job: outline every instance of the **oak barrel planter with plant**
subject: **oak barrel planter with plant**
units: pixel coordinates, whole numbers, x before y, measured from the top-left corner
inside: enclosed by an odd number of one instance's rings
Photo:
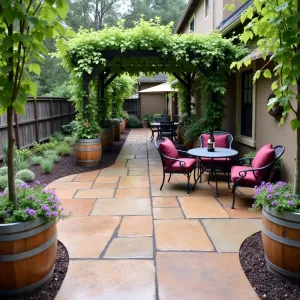
[[[50,279],[53,273],[56,256],[57,244],[57,238],[56,225],[48,222],[45,218],[39,218],[32,221],[9,224],[0,224],[0,295],[10,295],[28,292],[40,287]]]
[[[80,139],[76,140],[75,146],[74,149],[75,156],[77,160],[80,165],[90,167],[98,165],[100,163],[102,155],[102,149],[101,142],[100,138],[96,138],[94,139]]]
[[[293,185],[280,181],[274,184],[268,183],[263,183],[255,188],[255,202],[252,209],[258,209],[262,208],[262,237],[266,263],[269,270],[276,275],[280,276],[293,281],[300,282],[300,201],[299,196],[293,193]]]
[[[268,206],[264,206],[262,221],[263,222],[262,233],[263,244],[265,253],[266,263],[269,269],[276,274],[293,279],[291,280],[300,282],[300,213],[287,212],[279,213],[275,213],[275,210]]]
[[[110,150],[113,144],[114,138],[113,128],[112,126],[108,128],[101,128],[101,141],[102,149],[103,151],[107,151]]]
[[[124,133],[126,125],[125,120],[123,119],[121,119],[121,133]]]
[[[35,184],[30,186],[25,183],[17,186],[16,190],[18,202],[17,206],[12,205],[6,192],[0,195],[0,297],[13,295],[30,292],[40,287],[50,279],[53,274],[57,248],[57,233],[56,224],[59,220],[68,217],[63,214],[63,209],[54,190],[47,190],[40,186],[40,182],[36,180]]]

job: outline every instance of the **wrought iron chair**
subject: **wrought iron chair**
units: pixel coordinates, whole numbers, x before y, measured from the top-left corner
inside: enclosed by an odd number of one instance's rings
[[[215,168],[217,164],[219,170],[227,174],[228,188],[230,188],[230,171],[231,167],[230,163],[230,159],[226,158],[217,158],[213,160],[209,158],[201,158],[199,165],[200,177],[200,182],[202,182],[202,176],[205,171],[209,171],[209,175],[208,184],[210,181],[210,175],[212,171],[212,168]],[[215,138],[215,141],[216,147],[228,148],[231,149],[232,144],[233,140],[233,136],[229,133],[225,131],[213,131],[213,134]],[[209,134],[202,134],[199,138],[200,143],[200,147],[207,147],[207,142],[209,138]]]
[[[191,174],[194,170],[194,180],[196,180],[196,175],[195,171],[197,162],[195,158],[190,157],[187,152],[176,149],[174,144],[167,138],[162,138],[158,137],[155,142],[155,145],[160,155],[162,163],[163,169],[163,180],[160,189],[161,190],[164,184],[165,180],[165,174],[169,174],[168,183],[170,180],[172,174],[182,174],[186,176],[188,180],[187,187],[187,194],[191,193],[190,192],[190,180]],[[186,158],[180,158],[179,155],[186,156]]]
[[[280,145],[273,148],[271,144],[268,144],[261,148],[258,152],[254,158],[243,158],[239,160],[240,164],[244,164],[247,160],[251,163],[251,167],[243,166],[244,165],[236,166],[231,167],[232,193],[232,209],[234,209],[235,201],[235,191],[238,186],[242,187],[246,187],[253,188],[257,185],[260,185],[263,181],[268,182],[270,178],[271,173],[275,163],[283,154],[285,150],[284,146]]]
[[[175,122],[169,121],[162,121],[161,123],[160,121],[159,132],[159,137],[166,137],[171,138],[171,139],[173,143],[173,137],[176,136],[176,129],[174,123]]]
[[[154,138],[154,134],[157,133],[158,136],[159,132],[159,128],[155,126],[151,125],[151,124],[147,118],[147,122],[149,127],[151,131],[151,135],[150,139],[152,142]]]

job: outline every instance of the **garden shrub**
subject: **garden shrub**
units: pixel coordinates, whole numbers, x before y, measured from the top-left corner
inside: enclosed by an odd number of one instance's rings
[[[75,135],[75,134],[77,130],[78,125],[78,121],[75,120],[70,123],[66,125],[63,125],[62,128],[62,133],[68,136],[72,136]]]
[[[60,132],[54,132],[54,134],[52,136],[53,139],[59,142],[65,141],[64,140],[64,135]]]
[[[29,160],[30,159],[26,159],[22,156],[15,156],[14,165],[15,163],[15,171],[19,171],[21,170],[28,169],[30,165]]]
[[[25,159],[29,159],[32,155],[32,151],[30,149],[26,148],[24,149],[16,149],[15,152],[15,156],[21,156]]]
[[[56,155],[56,151],[54,150],[48,150],[44,151],[43,155],[46,157],[49,156]]]
[[[52,172],[53,168],[53,161],[48,159],[45,159],[41,164],[42,170],[43,168],[44,173],[48,174]]]
[[[55,150],[55,149],[57,145],[55,142],[52,142],[40,144],[35,142],[33,148],[34,153],[37,154],[42,155],[44,151],[49,150]]]
[[[56,154],[51,154],[53,155],[49,155],[45,156],[45,159],[50,160],[54,163],[55,163],[59,162],[61,158],[60,156]]]
[[[0,176],[0,189],[4,190],[8,185],[8,176],[6,175],[2,176]]]
[[[130,128],[140,128],[142,127],[142,123],[137,117],[133,115],[129,115],[128,119],[128,123],[127,127]]]
[[[35,176],[33,172],[27,169],[23,169],[25,170],[21,170],[17,172],[15,178],[18,179],[19,179],[25,182],[32,182],[35,178]]]
[[[64,138],[64,142],[66,143],[71,147],[75,145],[75,138],[67,136],[67,137]]]
[[[8,174],[8,167],[6,166],[4,166],[0,168],[0,176],[4,176]]]
[[[33,156],[31,159],[31,161],[32,165],[37,166],[35,165],[40,165],[42,163],[43,159],[43,157],[41,156]]]
[[[58,146],[56,148],[56,154],[60,156],[67,156],[72,154],[72,150],[68,144],[64,142],[65,143],[62,143]]]

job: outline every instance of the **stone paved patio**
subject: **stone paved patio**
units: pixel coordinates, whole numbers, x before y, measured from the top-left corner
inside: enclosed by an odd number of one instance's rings
[[[80,300],[84,299],[137,300],[159,299],[163,300],[188,299],[259,299],[248,282],[240,266],[238,255],[240,245],[248,236],[260,230],[261,226],[260,213],[249,212],[248,208],[252,203],[252,189],[239,189],[235,211],[230,210],[231,196],[226,183],[220,183],[220,198],[215,198],[214,184],[210,185],[206,182],[199,184],[189,197],[186,193],[186,179],[183,175],[173,176],[170,183],[166,183],[162,191],[159,190],[162,178],[162,169],[160,159],[154,144],[150,142],[150,132],[146,129],[131,130],[115,164],[107,169],[68,176],[55,181],[48,188],[56,188],[59,196],[64,205],[66,211],[72,211],[72,217],[58,224],[58,237],[65,245],[69,251],[70,263],[67,275],[56,299]]]

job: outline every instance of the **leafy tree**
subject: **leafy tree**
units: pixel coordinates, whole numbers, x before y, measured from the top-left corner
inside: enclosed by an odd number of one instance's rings
[[[246,10],[241,17],[241,22],[249,21],[240,37],[241,42],[248,43],[250,40],[255,39],[259,50],[266,63],[254,76],[255,81],[262,75],[267,78],[275,77],[271,87],[276,97],[269,100],[268,107],[270,109],[278,102],[284,110],[279,124],[284,124],[287,113],[292,113],[294,117],[290,124],[292,130],[297,132],[296,166],[295,170],[294,187],[296,194],[300,194],[300,0],[254,0],[253,5]],[[243,64],[247,66],[251,64],[251,59],[245,59],[235,63],[231,66],[240,68]],[[271,62],[275,63],[275,67],[270,69]]]
[[[25,106],[28,94],[36,98],[37,90],[37,84],[30,77],[30,73],[40,74],[40,67],[39,63],[43,61],[47,51],[44,42],[46,38],[52,38],[61,35],[66,35],[68,31],[62,21],[66,16],[68,9],[67,1],[61,0],[2,0],[0,3],[0,35],[1,39],[0,48],[0,88],[1,92],[0,105],[0,114],[7,113],[8,138],[8,178],[9,200],[17,207],[17,202],[14,175],[14,153],[13,116],[14,112],[22,114],[25,112]]]
[[[166,25],[172,22],[176,25],[179,21],[183,14],[187,4],[187,0],[131,0],[131,2],[129,10],[125,16],[126,22],[126,27],[132,27],[134,22],[138,20],[142,17],[146,20],[153,19],[156,17],[161,17],[162,24]]]

